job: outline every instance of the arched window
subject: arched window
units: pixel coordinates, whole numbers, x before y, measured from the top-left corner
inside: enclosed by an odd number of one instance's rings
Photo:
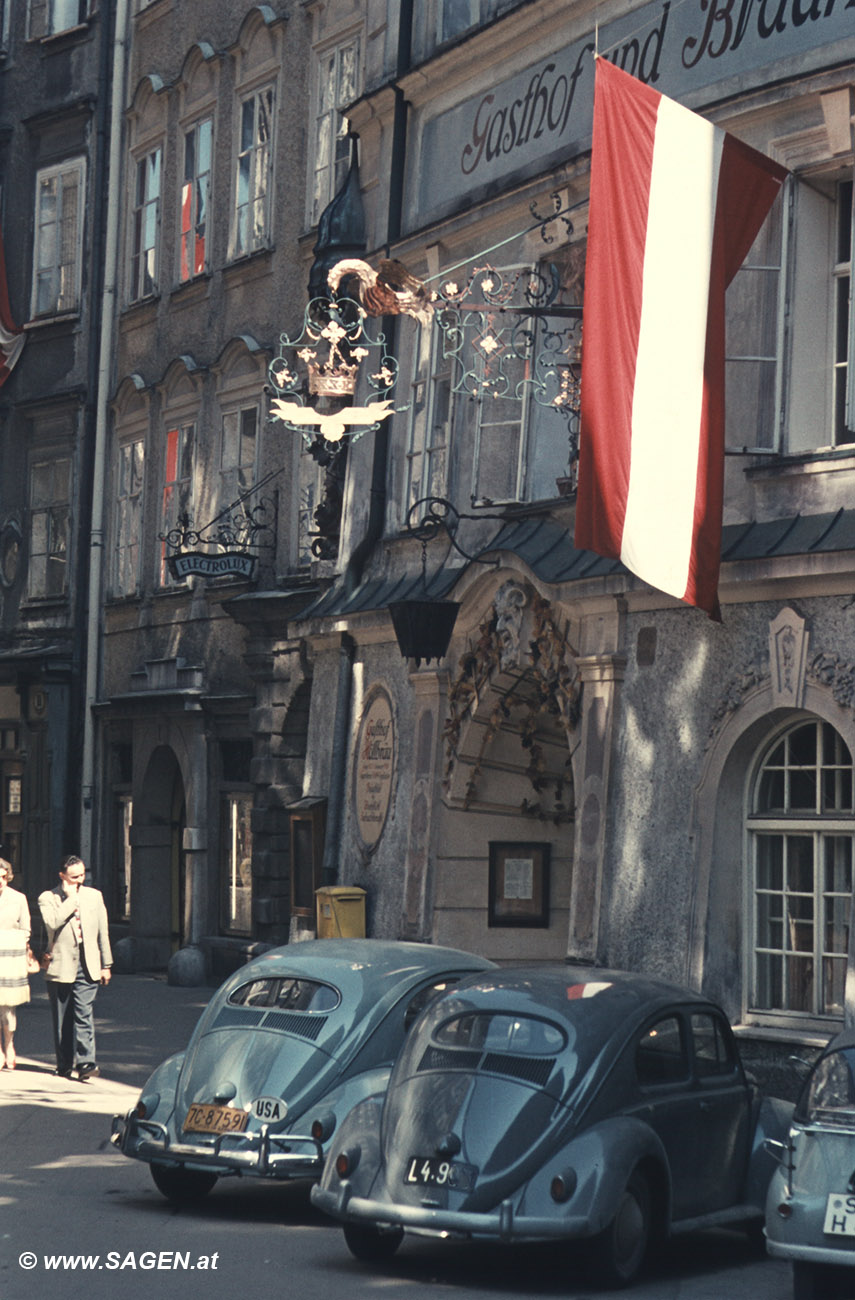
[[[750,1004],[752,1011],[819,1017],[842,1017],[853,887],[853,840],[855,833],[852,754],[839,734],[827,721],[803,720],[776,737],[763,756],[754,781],[748,819],[751,872],[751,961]]]

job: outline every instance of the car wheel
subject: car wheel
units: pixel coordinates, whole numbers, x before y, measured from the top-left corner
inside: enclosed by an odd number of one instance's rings
[[[644,1261],[651,1233],[651,1193],[646,1178],[636,1170],[629,1179],[620,1197],[615,1215],[606,1228],[592,1239],[589,1248],[589,1268],[595,1280],[602,1286],[619,1287],[628,1285],[637,1275]]]
[[[404,1234],[402,1228],[393,1228],[381,1229],[373,1225],[344,1224],[343,1230],[346,1243],[353,1256],[360,1261],[371,1263],[378,1263],[392,1258],[401,1243]]]
[[[181,1167],[173,1167],[152,1163],[150,1167],[151,1176],[158,1189],[167,1199],[177,1202],[192,1202],[203,1199],[217,1182],[217,1174],[185,1169]]]

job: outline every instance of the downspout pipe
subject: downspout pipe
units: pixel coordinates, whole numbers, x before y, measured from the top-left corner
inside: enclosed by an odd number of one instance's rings
[[[346,632],[341,639],[327,822],[321,876],[324,885],[335,885],[338,875],[351,715],[355,643]],[[366,564],[375,546],[382,536],[385,521],[389,436],[388,424],[384,422],[375,433],[368,517],[364,534],[351,553],[344,575],[344,591],[350,596],[360,585]],[[395,99],[389,205],[387,215],[387,242],[398,239],[401,232],[406,152],[407,105],[401,90],[395,86]],[[413,0],[402,0],[400,5],[396,65],[396,76],[400,77],[410,67],[412,46]],[[397,320],[384,317],[383,326],[390,351],[395,352]]]
[[[80,853],[84,861],[90,864],[94,839],[95,796],[95,728],[94,707],[98,695],[100,660],[105,500],[104,485],[107,478],[108,430],[108,405],[114,358],[119,239],[122,130],[125,95],[129,0],[116,0],[113,41],[107,211],[104,250],[104,278],[101,303],[101,326],[97,383],[88,584],[88,606],[85,647],[85,693],[84,697]]]

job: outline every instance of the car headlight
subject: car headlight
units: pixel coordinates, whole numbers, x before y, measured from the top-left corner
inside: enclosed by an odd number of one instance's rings
[[[575,1170],[569,1168],[552,1177],[550,1184],[550,1194],[555,1202],[563,1203],[569,1200],[575,1192],[577,1184],[577,1176]]]
[[[141,1094],[139,1099],[133,1112],[136,1118],[144,1120],[150,1118],[156,1111],[160,1102],[160,1094],[155,1092]]]

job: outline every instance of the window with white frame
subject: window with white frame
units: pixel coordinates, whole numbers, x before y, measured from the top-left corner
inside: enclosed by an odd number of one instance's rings
[[[444,497],[447,493],[448,455],[453,407],[452,378],[452,360],[444,354],[440,331],[422,329],[419,338],[420,354],[413,388],[404,487],[403,518],[416,501],[429,496]]]
[[[258,437],[258,404],[253,404],[225,412],[223,416],[222,431],[221,480],[220,505],[221,510],[235,502],[253,486],[255,479]]]
[[[855,444],[855,326],[850,295],[853,236],[852,167],[831,174],[811,173],[793,187],[794,270],[789,295],[794,308],[790,313],[790,364],[788,368],[787,415],[787,451],[797,452]]]
[[[781,400],[779,366],[784,282],[782,271],[784,260],[785,204],[779,199],[774,204],[743,264],[728,288],[726,299],[726,440],[729,447],[775,449],[780,444],[777,423]]]
[[[67,31],[86,22],[90,14],[95,8],[95,0],[29,0],[29,38],[37,39]]]
[[[80,304],[81,284],[85,159],[80,158],[42,169],[37,173],[36,188],[34,255],[31,312],[32,317],[52,316],[77,311]]]
[[[274,115],[275,93],[273,86],[267,85],[242,98],[239,107],[239,113],[231,252],[233,259],[269,246],[271,235],[271,215],[273,144],[272,138]]]
[[[159,533],[164,538],[176,530],[182,530],[186,522],[192,521],[193,503],[193,476],[195,433],[195,423],[178,423],[166,429],[164,455],[164,471],[160,526]],[[159,581],[162,586],[168,585],[170,581],[167,559],[167,544],[164,540],[161,545]]]
[[[159,146],[136,160],[131,231],[130,301],[137,301],[155,294],[158,289],[158,254],[160,218],[162,164],[162,152]]]
[[[32,598],[61,596],[67,591],[71,473],[71,461],[64,456],[33,462],[30,471],[30,508],[28,594]]]
[[[534,382],[540,375],[536,354],[544,348],[544,330],[533,317],[521,316],[515,328],[504,326],[502,338],[503,349],[494,348],[491,332],[473,342],[473,364],[480,390],[474,401],[473,437],[470,486],[471,500],[479,503],[546,500],[557,496],[556,480],[568,473],[569,449],[567,414],[559,414],[544,396],[538,401]],[[542,269],[499,268],[499,276],[508,284],[517,276],[532,276],[532,284],[542,282]]]
[[[208,266],[209,250],[209,211],[211,179],[213,122],[211,118],[204,118],[186,130],[184,136],[184,159],[180,214],[180,255],[179,278],[182,283],[204,273]]]
[[[777,737],[764,754],[753,783],[748,824],[751,877],[751,932],[749,1008],[752,1013],[785,1015],[792,1018],[842,1017],[853,891],[853,841],[855,834],[852,755],[840,734],[827,721],[802,720]]]
[[[344,182],[350,164],[350,146],[347,120],[342,111],[359,96],[361,80],[359,36],[354,36],[334,47],[318,53],[316,58],[315,127],[313,159],[313,174],[310,184],[311,209],[308,223],[315,226],[321,214]]]
[[[138,590],[140,571],[140,549],[142,533],[142,517],[144,458],[144,439],[140,438],[121,444],[118,449],[116,518],[114,570],[114,595],[132,595]]]

